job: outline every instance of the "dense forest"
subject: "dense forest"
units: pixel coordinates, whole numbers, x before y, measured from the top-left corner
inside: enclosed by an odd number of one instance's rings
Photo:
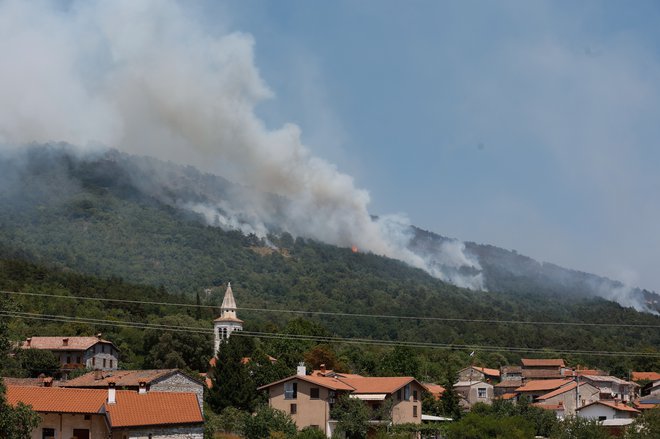
[[[0,289],[13,291],[207,305],[203,307],[164,306],[12,295],[19,311],[104,320],[147,322],[209,329],[227,282],[231,281],[248,332],[306,331],[310,334],[443,344],[437,348],[415,349],[420,358],[410,375],[433,379],[442,374],[436,363],[467,364],[469,351],[477,350],[476,360],[492,367],[517,362],[521,356],[562,356],[572,364],[599,366],[625,377],[629,370],[659,368],[660,318],[601,298],[578,295],[569,299],[559,292],[538,290],[522,278],[509,281],[517,287],[501,291],[472,291],[452,286],[395,260],[275,232],[266,239],[207,225],[201,217],[145,192],[118,163],[128,158],[83,160],[64,153],[59,148],[37,148],[34,158],[3,160],[0,193]],[[125,367],[184,367],[204,371],[210,352],[210,334],[165,332],[131,327],[105,326],[99,322],[67,323],[22,319],[11,321],[14,339],[39,334],[104,332],[121,346]],[[403,348],[367,347],[336,343],[329,347],[341,367],[368,374],[394,373],[383,364],[397,365],[397,355],[411,355]],[[621,351],[650,354],[646,357],[590,355],[573,351]],[[308,342],[291,356],[291,363],[310,353],[316,345]],[[264,340],[270,355],[286,355],[278,341]],[[183,337],[178,349],[158,351],[169,342],[162,337]],[[188,182],[210,185],[208,176],[193,173],[200,181]],[[526,321],[530,324],[482,322],[468,320]],[[567,323],[605,323],[613,326],[574,326]],[[221,191],[225,183],[214,177],[210,181]],[[645,327],[620,327],[616,324],[649,325]],[[365,314],[356,317],[331,313]],[[562,322],[551,326],[542,322]],[[197,337],[195,343],[184,337]]]

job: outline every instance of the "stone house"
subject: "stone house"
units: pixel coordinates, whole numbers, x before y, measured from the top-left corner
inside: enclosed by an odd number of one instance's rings
[[[7,402],[15,406],[19,401],[29,405],[41,416],[39,425],[32,432],[31,439],[140,439],[144,438],[159,439],[203,439],[203,416],[198,404],[196,395],[192,393],[151,392],[145,393],[116,389],[113,384],[106,389],[88,389],[53,387],[7,386]]]
[[[584,375],[579,378],[585,381],[598,388],[599,388],[601,394],[600,399],[618,399],[624,402],[630,402],[635,398],[639,385],[633,382],[626,381],[616,377],[607,375],[606,376],[594,375]]]
[[[38,349],[51,351],[59,360],[63,371],[67,371],[84,368],[102,370],[116,370],[119,366],[118,362],[119,350],[112,342],[102,339],[101,333],[94,337],[69,337],[65,336],[51,337],[31,337],[26,339],[21,345],[21,349]]]
[[[524,385],[515,389],[515,392],[518,396],[518,400],[521,397],[528,397],[532,402],[536,402],[538,398],[573,382],[575,382],[571,379],[546,379],[542,380],[534,380],[526,382]]]
[[[204,382],[200,379],[193,378],[178,369],[159,369],[157,370],[119,370],[107,372],[101,371],[94,371],[73,379],[61,382],[59,386],[73,388],[107,389],[110,383],[114,382],[117,390],[128,390],[148,392],[154,391],[159,392],[172,392],[195,393],[201,410],[203,410],[203,400]]]
[[[481,381],[493,384],[500,380],[500,371],[497,369],[488,368],[477,366],[470,366],[463,369],[458,372],[458,381],[466,382],[471,381]]]
[[[492,384],[482,381],[460,381],[454,384],[454,388],[461,397],[461,404],[464,408],[469,410],[473,405],[479,402],[488,404],[492,403],[494,396],[494,388]]]
[[[523,358],[521,361],[521,370],[523,381],[533,380],[552,379],[558,379],[573,376],[573,372],[571,369],[567,368],[563,359],[527,359]]]

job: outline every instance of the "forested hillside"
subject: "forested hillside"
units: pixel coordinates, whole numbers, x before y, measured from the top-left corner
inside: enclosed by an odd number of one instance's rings
[[[37,150],[21,164],[6,159],[0,167],[4,179],[0,192],[0,243],[3,261],[0,267],[0,289],[18,291],[60,292],[64,294],[112,296],[190,302],[200,294],[202,303],[218,304],[222,286],[231,280],[240,308],[248,331],[282,330],[297,315],[286,311],[310,311],[304,317],[318,322],[328,335],[458,345],[455,358],[467,361],[466,346],[487,346],[495,352],[480,352],[481,360],[494,366],[543,352],[511,351],[510,347],[546,350],[545,355],[561,355],[572,361],[617,370],[622,374],[631,367],[647,370],[656,359],[575,354],[571,351],[617,351],[658,353],[660,318],[603,299],[577,296],[569,300],[561,292],[541,291],[518,282],[516,289],[486,292],[467,290],[452,286],[398,261],[281,234],[271,234],[267,240],[206,225],[202,218],[145,192],[119,164],[126,156],[78,159],[57,148]],[[77,302],[75,308],[60,300],[22,298],[18,301],[24,311],[98,318],[106,315],[118,319],[170,319],[210,328],[211,309],[199,314],[193,309],[117,306],[111,303]],[[152,349],[138,329],[125,328],[113,334],[130,354],[128,364],[158,366],[145,354]],[[365,360],[371,350],[347,349],[338,352],[348,366],[378,374],[376,357]],[[15,323],[15,334],[22,337],[43,330],[61,333],[61,323],[44,324],[25,321]],[[222,189],[227,182],[190,170],[187,178]],[[410,319],[317,315],[319,311],[418,317]],[[548,321],[570,323],[643,324],[656,327],[544,325]],[[525,321],[531,324],[428,320],[423,317],[455,319]],[[78,333],[93,333],[99,324],[71,326]],[[183,359],[188,366],[199,369],[202,365]],[[207,299],[202,290],[215,287]],[[376,356],[387,350],[372,348]],[[185,185],[169,189],[184,191]],[[353,359],[351,352],[363,352]],[[256,309],[285,310],[272,312]]]

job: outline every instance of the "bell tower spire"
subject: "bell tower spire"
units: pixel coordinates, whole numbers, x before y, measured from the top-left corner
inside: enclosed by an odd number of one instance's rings
[[[231,288],[231,284],[229,281],[221,306],[221,312],[220,316],[214,320],[215,347],[214,355],[217,355],[221,342],[227,340],[233,331],[239,331],[243,329],[243,321],[238,318],[236,312],[237,308],[235,299]]]

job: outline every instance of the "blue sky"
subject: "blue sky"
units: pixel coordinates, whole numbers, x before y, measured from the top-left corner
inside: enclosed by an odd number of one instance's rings
[[[259,115],[273,128],[291,120],[300,126],[306,147],[354,177],[357,185],[370,191],[372,213],[406,212],[416,225],[449,236],[511,248],[542,260],[625,280],[632,284],[660,290],[660,271],[656,269],[660,245],[660,178],[658,174],[660,129],[660,4],[656,2],[426,1],[246,1],[200,6],[208,32],[240,31],[254,36],[256,66],[276,97],[258,106]]]

